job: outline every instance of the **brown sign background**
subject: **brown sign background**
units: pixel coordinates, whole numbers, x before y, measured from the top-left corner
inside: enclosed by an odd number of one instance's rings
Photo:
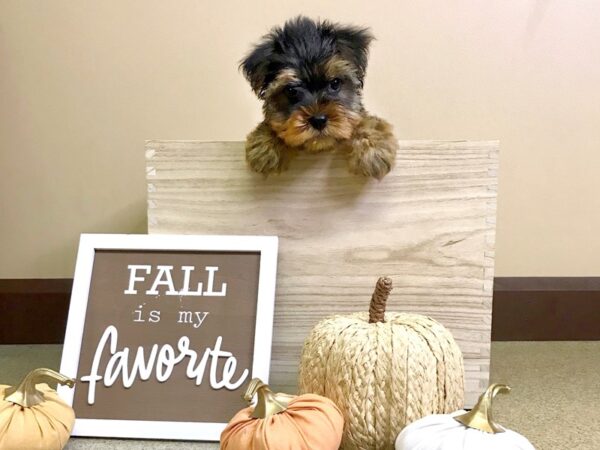
[[[207,348],[214,348],[217,336],[223,337],[222,351],[230,351],[237,360],[237,367],[233,381],[237,380],[245,368],[249,370],[248,381],[251,376],[253,357],[260,261],[260,252],[215,252],[96,250],[77,375],[77,379],[89,374],[99,340],[107,327],[114,324],[118,331],[117,352],[126,346],[130,348],[128,368],[131,369],[137,346],[144,347],[146,359],[153,345],[169,344],[177,350],[177,343],[182,336],[189,336],[191,349],[196,350],[201,358]],[[200,386],[186,376],[188,357],[177,364],[168,380],[162,383],[156,380],[154,370],[149,380],[136,379],[132,387],[125,388],[120,377],[111,387],[105,387],[101,380],[96,385],[95,404],[89,405],[87,400],[89,383],[79,381],[74,392],[73,406],[79,419],[105,419],[200,422],[227,422],[233,414],[244,406],[240,398],[247,381],[234,391],[211,388],[209,379],[210,359]],[[223,282],[228,283],[225,297],[165,296],[166,286],[158,287],[159,295],[146,295],[158,273],[156,265],[173,265],[172,277],[176,290],[182,289],[184,274],[180,266],[195,266],[191,275],[190,289],[195,290],[200,280],[206,289],[207,277],[206,266],[216,266],[220,269],[215,273],[214,290],[219,291]],[[138,270],[137,276],[145,276],[145,280],[136,282],[137,295],[127,295],[123,292],[128,288],[130,273],[128,265],[152,265],[150,275]],[[178,323],[180,311],[209,312],[199,328],[187,323]],[[133,321],[148,318],[151,310],[160,311],[160,321],[156,323]],[[98,373],[103,375],[111,353],[105,348]],[[220,358],[217,373],[221,374],[225,358]]]

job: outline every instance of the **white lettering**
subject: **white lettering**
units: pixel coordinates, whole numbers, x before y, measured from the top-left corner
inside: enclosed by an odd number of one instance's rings
[[[152,286],[150,290],[146,291],[146,295],[159,295],[158,286],[167,286],[168,288],[166,295],[178,295],[179,293],[175,289],[172,277],[172,272],[173,266],[161,265],[157,265],[158,273]]]
[[[204,282],[196,282],[196,290],[191,289],[192,282],[191,278],[195,268],[194,266],[179,266],[183,274],[181,289],[176,290],[173,279],[173,272],[174,266],[168,265],[156,265],[157,272],[153,282],[151,288],[146,291],[146,295],[158,296],[159,292],[158,288],[162,286],[166,287],[165,295],[170,296],[208,296],[221,297],[226,296],[227,290],[227,282],[222,282],[219,290],[215,290],[215,275],[219,270],[219,266],[205,266],[205,270],[207,274],[206,288],[203,292]],[[151,274],[152,270],[152,265],[128,265],[129,273],[129,285],[124,294],[133,295],[138,293],[135,284],[146,280],[146,276],[138,276],[138,271],[143,271],[147,275]]]
[[[98,375],[98,371],[100,362],[105,345],[110,339],[110,350],[111,354],[115,354],[118,334],[117,328],[112,325],[106,328],[98,344],[93,361],[90,375],[81,377],[81,381],[90,383],[88,394],[88,404],[94,404],[95,400],[95,392],[96,382],[102,380],[103,377]]]
[[[193,321],[193,313],[190,311],[179,311],[179,317],[177,323],[192,323]]]
[[[137,277],[136,274],[137,270],[144,270],[146,274],[149,274],[151,270],[151,265],[127,265],[130,272],[129,284],[128,289],[124,291],[124,294],[133,295],[137,294],[137,291],[134,286],[136,281],[144,281],[146,277]]]
[[[178,311],[178,318],[177,323],[192,324],[194,329],[199,328],[203,323],[207,316],[208,316],[209,312],[203,312],[195,311],[197,312],[187,311]]]
[[[184,273],[184,277],[183,286],[181,290],[180,290],[178,294],[184,296],[202,296],[203,282],[198,282],[196,291],[190,291],[190,275],[192,271],[196,268],[193,266],[182,266],[181,268]]]
[[[92,364],[90,374],[81,377],[81,382],[89,382],[88,396],[87,400],[90,405],[95,403],[96,383],[102,379],[104,387],[111,387],[120,376],[125,388],[131,387],[137,378],[144,380],[149,380],[153,372],[157,381],[162,382],[168,381],[172,374],[174,367],[185,359],[189,358],[186,370],[187,379],[195,379],[195,385],[201,385],[210,359],[209,380],[210,386],[214,389],[223,389],[234,390],[238,388],[245,382],[249,375],[249,369],[244,369],[239,377],[234,381],[237,369],[237,360],[231,352],[222,350],[223,340],[222,336],[218,336],[213,347],[209,347],[204,350],[200,359],[198,352],[190,348],[190,339],[186,336],[182,336],[177,343],[177,352],[170,344],[158,345],[153,345],[148,356],[142,346],[137,347],[131,369],[129,369],[129,361],[131,352],[128,346],[117,352],[118,334],[116,327],[110,325],[105,330],[98,343]],[[103,354],[107,347],[111,355],[102,376],[99,373],[100,363]],[[220,358],[225,358],[221,374],[219,374],[219,364]]]
[[[246,369],[236,383],[230,383],[232,377],[233,377],[237,363],[237,360],[233,357],[231,352],[221,351],[222,338],[220,335],[216,341],[214,348],[211,352],[213,357],[211,362],[210,381],[211,387],[218,389],[225,387],[230,390],[237,389],[244,381],[248,374],[248,370]],[[226,359],[221,383],[217,379],[217,372],[218,358],[223,357],[228,358]],[[233,364],[233,372],[231,369],[231,364]]]
[[[208,316],[209,312],[196,312],[194,313],[195,315],[196,321],[193,326],[196,329],[200,327],[206,318]]]
[[[208,289],[204,293],[205,296],[226,296],[227,283],[222,283],[221,291],[217,292],[214,291],[214,276],[215,272],[219,270],[219,268],[214,266],[206,266],[205,269],[208,273],[208,283],[207,281]]]

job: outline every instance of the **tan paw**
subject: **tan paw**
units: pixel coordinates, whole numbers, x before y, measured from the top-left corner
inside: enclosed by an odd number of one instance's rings
[[[247,136],[246,145],[246,159],[248,164],[253,171],[267,175],[274,172],[278,172],[282,170],[284,163],[284,154],[285,148],[277,137],[266,124],[262,123]]]
[[[348,158],[349,165],[351,172],[380,180],[391,171],[394,165],[398,148],[398,142],[392,132],[391,126],[385,121],[374,116],[365,116],[358,125],[350,141],[350,152]]]
[[[246,146],[246,158],[249,165],[252,170],[259,173],[267,174],[280,171],[281,167],[281,156],[277,149],[271,146],[250,147]]]
[[[351,172],[356,174],[375,178],[380,180],[389,173],[393,166],[395,155],[391,155],[386,149],[371,146],[369,142],[354,143],[361,148],[360,151],[353,151],[349,157],[349,164]]]

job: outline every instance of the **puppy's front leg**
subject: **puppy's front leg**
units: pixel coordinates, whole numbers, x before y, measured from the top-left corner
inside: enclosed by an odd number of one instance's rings
[[[349,151],[349,164],[351,172],[361,175],[375,178],[381,180],[392,168],[395,162],[396,155],[398,148],[398,142],[392,131],[392,126],[386,121],[373,115],[365,115],[357,125],[349,142],[350,146]]]
[[[253,171],[267,175],[274,172],[279,172],[283,169],[288,156],[289,150],[287,147],[265,122],[261,122],[247,137],[246,142],[246,159],[250,167]]]

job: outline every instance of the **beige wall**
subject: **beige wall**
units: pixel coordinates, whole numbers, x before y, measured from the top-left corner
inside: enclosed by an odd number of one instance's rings
[[[260,117],[260,108],[235,65],[251,43],[271,26],[298,12],[371,25],[378,38],[373,46],[365,93],[367,107],[393,121],[400,139],[502,139],[497,246],[497,276],[547,276],[600,275],[600,178],[600,2],[595,0],[449,1],[238,1],[64,1],[0,0],[0,277],[71,277],[79,232],[145,232],[144,140],[149,138],[240,140]]]

